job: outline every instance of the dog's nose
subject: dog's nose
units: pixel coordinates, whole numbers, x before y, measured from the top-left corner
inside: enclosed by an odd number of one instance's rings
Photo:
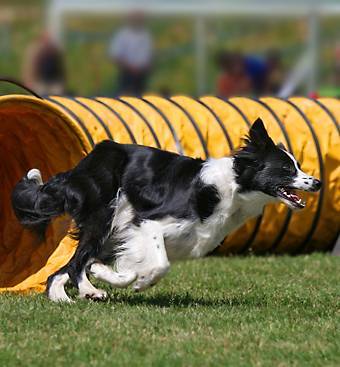
[[[313,191],[319,191],[322,185],[322,182],[320,180],[316,179],[314,179],[313,182],[313,187],[312,185]]]

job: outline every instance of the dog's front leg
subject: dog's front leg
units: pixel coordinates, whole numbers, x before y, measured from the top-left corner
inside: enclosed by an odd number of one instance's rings
[[[165,247],[163,233],[161,226],[157,221],[147,220],[142,222],[139,226],[133,229],[133,234],[124,245],[124,251],[122,252],[122,256],[118,257],[116,264],[118,272],[124,273],[133,271],[137,274],[137,278],[133,285],[133,289],[138,292],[146,289],[156,284],[168,271],[170,266]]]
[[[125,288],[131,284],[137,278],[137,274],[133,271],[121,272],[117,272],[112,269],[109,265],[105,265],[98,261],[94,261],[89,267],[89,271],[91,275],[100,280],[108,283],[114,287],[119,288]]]

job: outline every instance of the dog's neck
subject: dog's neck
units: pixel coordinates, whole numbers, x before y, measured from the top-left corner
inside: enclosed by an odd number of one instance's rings
[[[259,191],[250,191],[248,192],[237,192],[237,196],[240,202],[240,209],[245,217],[244,221],[249,218],[259,216],[263,212],[264,208],[267,204],[273,203],[277,201],[275,198],[265,194]]]
[[[235,163],[233,157],[224,157],[226,158],[210,159],[205,162],[201,175],[202,180],[207,184],[212,184],[216,186],[221,196],[221,209],[229,216],[239,215],[239,219],[244,222],[249,218],[257,216],[262,213],[264,206],[269,203],[277,201],[274,198],[259,191],[244,190],[237,179],[237,173],[235,170]]]

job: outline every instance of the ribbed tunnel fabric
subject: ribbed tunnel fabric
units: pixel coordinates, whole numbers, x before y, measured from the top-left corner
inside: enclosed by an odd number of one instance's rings
[[[339,233],[340,214],[340,142],[339,135],[340,103],[339,99],[323,98],[316,100],[300,97],[294,97],[287,100],[269,97],[258,100],[236,97],[228,100],[207,96],[196,99],[183,96],[164,98],[156,96],[110,98],[48,97],[43,100],[31,96],[10,95],[0,97],[0,139],[2,188],[0,192],[1,205],[0,220],[0,290],[17,291],[44,290],[46,278],[69,260],[78,244],[66,235],[71,222],[67,216],[56,219],[48,229],[46,240],[41,243],[17,222],[10,205],[10,193],[16,182],[31,168],[40,168],[44,181],[58,172],[70,169],[76,165],[80,159],[90,152],[95,144],[105,139],[112,139],[117,142],[143,144],[195,157],[208,158],[228,155],[241,144],[252,122],[261,117],[274,141],[283,143],[299,160],[303,170],[321,179],[325,184],[318,194],[306,194],[307,209],[294,213],[281,204],[267,206],[261,217],[250,220],[241,228],[228,236],[217,250],[217,254],[272,253],[284,253],[297,254],[314,251],[326,251],[331,249]]]

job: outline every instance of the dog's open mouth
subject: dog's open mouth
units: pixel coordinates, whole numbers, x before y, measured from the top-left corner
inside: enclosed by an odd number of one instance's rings
[[[277,191],[278,196],[288,205],[296,209],[301,209],[305,207],[306,203],[291,189],[286,188],[282,187],[279,187]]]

